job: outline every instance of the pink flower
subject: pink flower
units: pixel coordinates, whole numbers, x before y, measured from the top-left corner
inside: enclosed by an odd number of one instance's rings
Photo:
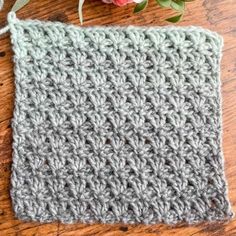
[[[144,1],[142,0],[102,0],[103,2],[108,3],[112,3],[118,6],[123,6],[129,3],[135,2],[138,3]]]
[[[133,0],[113,0],[113,3],[118,6],[123,6],[129,3],[133,2]]]

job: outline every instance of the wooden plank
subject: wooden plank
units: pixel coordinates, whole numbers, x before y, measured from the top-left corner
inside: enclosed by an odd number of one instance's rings
[[[232,236],[236,235],[236,220],[220,223],[202,224],[188,227],[185,225],[174,227],[163,225],[154,225],[150,226],[140,225],[136,226],[119,224],[111,225],[93,224],[95,225],[78,224],[66,225],[57,223],[47,224],[43,224],[28,222],[22,222],[14,218],[9,192],[10,188],[10,172],[12,157],[12,152],[11,148],[12,136],[10,121],[13,112],[14,98],[14,84],[12,54],[10,43],[9,35],[6,34],[0,38],[0,165],[0,235],[60,235],[67,236],[71,235],[86,236],[92,235],[97,236],[101,235],[108,236],[121,236],[125,235],[134,236],[154,236],[159,235],[166,236],[175,234],[176,236],[191,235],[205,236],[209,235],[220,236]],[[225,46],[222,60],[221,71],[223,103],[223,124],[224,130],[223,141],[226,175],[229,187],[229,197],[234,207],[236,203],[236,160],[235,156],[236,144],[236,46],[236,19],[235,4],[234,0],[207,0],[203,1],[197,1],[188,4],[186,13],[183,21],[177,25],[183,26],[190,25],[198,25],[218,32],[224,36]],[[100,0],[86,0],[84,7],[84,25],[129,25],[160,26],[168,24],[162,20],[174,14],[171,10],[163,10],[156,6],[155,1],[151,1],[146,11],[140,14],[133,15],[133,4],[121,8],[110,5],[103,4]],[[79,21],[77,13],[77,0],[54,0],[56,1],[46,0],[39,1],[34,0],[18,13],[18,17],[22,19],[28,18],[45,20],[60,21],[79,25]],[[6,16],[15,0],[7,0],[3,9],[0,13],[0,28],[6,24]]]

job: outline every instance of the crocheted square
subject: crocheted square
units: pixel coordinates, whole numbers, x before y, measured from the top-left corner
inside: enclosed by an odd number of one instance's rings
[[[78,221],[112,223],[116,222],[148,224],[162,222],[169,224],[183,222],[194,223],[198,222],[229,219],[232,215],[227,195],[227,188],[224,175],[223,156],[221,148],[221,107],[219,71],[222,43],[222,39],[215,33],[195,27],[165,27],[161,28],[123,27],[100,27],[82,28],[60,23],[45,22],[34,20],[17,20],[13,12],[9,14],[9,24],[14,53],[16,87],[14,117],[12,121],[13,133],[13,147],[12,184],[11,195],[16,216],[20,219],[47,222],[58,220],[67,223]]]

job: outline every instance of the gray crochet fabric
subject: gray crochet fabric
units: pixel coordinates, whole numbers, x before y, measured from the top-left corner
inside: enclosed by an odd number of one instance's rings
[[[221,147],[221,116],[219,67],[222,44],[222,39],[215,33],[195,27],[178,28],[172,27],[155,28],[125,27],[100,27],[82,28],[61,23],[44,22],[35,20],[18,20],[13,13],[9,13],[9,25],[14,53],[16,91],[14,117],[12,121],[13,133],[13,146],[12,185],[11,194],[14,210],[18,219],[45,222],[58,220],[67,223],[78,221],[85,222],[98,222],[153,223],[164,222],[168,224],[183,222],[194,223],[203,221],[224,220],[232,217],[232,212],[227,196],[227,188],[224,175],[223,157]]]

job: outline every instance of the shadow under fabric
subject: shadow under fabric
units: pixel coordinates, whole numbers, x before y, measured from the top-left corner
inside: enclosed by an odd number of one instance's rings
[[[13,11],[8,14],[8,26],[1,33],[10,30],[12,46],[14,52],[15,98],[14,116],[12,120],[13,136],[13,158],[11,182],[11,196],[14,210],[17,217],[22,220],[48,222],[59,220],[65,223],[79,222],[130,223],[144,223],[149,224],[163,222],[169,224],[184,222],[191,224],[204,221],[227,220],[233,216],[227,194],[227,185],[225,180],[221,139],[221,128],[220,63],[222,44],[222,38],[216,33],[196,27],[78,27],[57,22],[50,22],[35,20],[19,20]]]

